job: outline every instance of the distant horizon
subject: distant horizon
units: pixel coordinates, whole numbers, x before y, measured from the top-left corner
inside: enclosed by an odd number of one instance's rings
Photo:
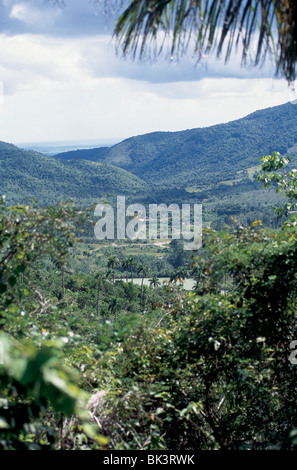
[[[127,137],[122,137],[124,138],[97,138],[99,139],[94,138],[86,139],[87,138],[77,139],[56,140],[52,140],[30,141],[32,140],[26,141],[19,141],[11,142],[15,145],[37,145],[41,146],[52,145],[56,144],[59,145],[63,144],[68,145],[72,144],[87,145],[90,143],[102,143],[119,142]]]
[[[67,151],[86,149],[90,148],[99,147],[111,147],[125,139],[91,139],[51,141],[29,142],[18,142],[13,144],[20,148],[27,150],[32,150],[37,151],[46,155],[50,156]]]

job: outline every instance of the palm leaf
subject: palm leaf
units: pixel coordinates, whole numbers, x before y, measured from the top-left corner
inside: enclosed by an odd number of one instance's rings
[[[265,60],[268,52],[273,53],[275,57],[276,74],[285,76],[288,81],[296,79],[296,57],[297,45],[296,40],[297,30],[296,3],[292,0],[133,0],[120,17],[115,25],[114,34],[124,55],[132,54],[133,58],[139,57],[143,60],[146,56],[159,55],[167,44],[169,54],[178,58],[191,48],[199,61],[203,54],[208,54],[215,51],[219,57],[224,51],[226,61],[228,61],[234,48],[242,48],[242,62],[246,61],[250,51],[254,66]],[[255,38],[256,50],[252,50]]]

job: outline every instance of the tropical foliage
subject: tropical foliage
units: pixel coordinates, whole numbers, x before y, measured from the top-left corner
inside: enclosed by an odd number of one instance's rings
[[[145,57],[148,51],[159,55],[166,46],[166,38],[169,45],[167,50],[170,56],[179,56],[189,50],[200,60],[204,54],[215,52],[219,56],[223,53],[227,62],[235,46],[241,49],[242,62],[246,63],[248,56],[252,56],[252,62],[254,66],[265,60],[268,52],[274,52],[276,73],[282,75],[290,82],[296,78],[297,49],[296,44],[297,13],[296,4],[293,0],[224,0],[205,1],[197,0],[193,2],[186,0],[133,0],[119,18],[114,32],[125,55],[130,52],[133,57]]]
[[[297,247],[296,216],[291,214],[279,230],[269,229],[256,219],[250,226],[243,226],[235,220],[221,232],[210,229],[204,229],[203,246],[192,259],[191,272],[196,278],[195,290],[188,293],[178,281],[161,285],[155,273],[150,280],[151,286],[137,285],[133,282],[106,278],[105,273],[109,265],[116,269],[122,269],[115,254],[106,258],[106,265],[95,273],[84,273],[65,264],[74,256],[73,245],[79,225],[86,226],[89,214],[71,205],[61,205],[44,209],[23,206],[7,207],[3,201],[1,205],[0,259],[1,275],[0,392],[0,445],[2,449],[137,449],[193,451],[203,449],[293,449],[295,445],[297,409],[295,396],[296,376],[296,351],[292,351],[297,335],[296,310],[297,288]],[[261,179],[266,185],[276,182],[286,193],[290,211],[296,196],[296,171],[284,171],[284,160],[277,153],[264,157]],[[190,272],[180,265],[172,279],[185,279]],[[148,272],[140,263],[135,269],[136,275],[143,276]],[[61,284],[61,268],[64,272],[63,296]],[[125,269],[130,266],[125,257]]]

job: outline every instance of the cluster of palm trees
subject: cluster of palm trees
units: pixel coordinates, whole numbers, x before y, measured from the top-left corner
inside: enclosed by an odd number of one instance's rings
[[[176,272],[173,273],[170,277],[169,282],[171,282],[184,281],[184,280],[189,278],[189,274],[187,269],[183,266],[182,266],[178,268]]]
[[[144,308],[144,279],[150,276],[149,283],[150,287],[156,288],[161,285],[159,277],[155,274],[151,274],[148,267],[144,263],[137,264],[132,255],[125,258],[120,262],[119,258],[115,255],[110,255],[107,260],[107,265],[108,269],[106,277],[112,277],[113,285],[115,282],[115,271],[117,267],[126,270],[126,281],[128,282],[130,272],[130,281],[133,282],[133,273],[136,272],[138,277],[141,277],[141,291],[140,295],[142,307]],[[189,278],[189,272],[185,266],[181,266],[169,277],[169,282],[175,283]],[[108,309],[113,316],[114,314],[115,321],[117,320],[117,316],[121,309],[121,300],[114,294],[110,299]],[[100,316],[100,296],[102,281],[102,274],[98,274],[97,310],[98,320]]]
[[[128,278],[129,272],[131,281],[133,282],[133,274],[136,263],[133,256],[129,256],[124,259],[120,262],[119,258],[115,255],[110,255],[107,260],[107,265],[108,269],[106,277],[112,277],[114,285],[115,281],[115,270],[118,266],[126,270],[126,280],[128,283]],[[149,275],[149,268],[144,264],[142,263],[137,266],[136,271],[137,275],[141,277],[141,293],[140,295],[142,304],[144,307],[144,293],[143,288],[144,278]],[[114,316],[116,322],[117,316],[121,309],[121,304],[120,299],[116,296],[111,296],[108,309]],[[100,313],[100,307],[99,309],[100,302],[101,276],[98,276],[97,308],[97,315],[99,319]],[[153,275],[149,281],[151,286],[156,287],[160,285],[160,281],[156,275]]]
[[[130,271],[130,280],[133,281],[133,274],[135,270],[136,263],[133,256],[127,256],[121,263],[116,255],[110,255],[107,261],[108,272],[107,273],[107,277],[112,276],[114,284],[115,280],[115,268],[120,267],[126,270],[126,281],[128,281],[128,275]],[[169,282],[177,282],[178,280],[182,281],[189,278],[189,273],[186,267],[181,266],[169,277]],[[144,278],[148,277],[150,274],[148,267],[145,264],[141,263],[136,267],[136,272],[138,276],[142,279],[141,284],[141,294],[142,296]],[[160,285],[160,281],[156,274],[153,274],[149,282],[151,287],[156,287]]]
[[[115,268],[120,267],[126,270],[126,280],[128,283],[129,272],[130,274],[130,280],[133,281],[133,274],[135,270],[136,263],[132,255],[124,258],[121,263],[116,255],[110,255],[107,261],[108,272],[107,270],[107,277],[112,276],[114,284],[115,280]],[[138,276],[142,278],[141,285],[141,296],[143,292],[143,285],[144,279],[150,275],[149,268],[145,264],[141,263],[136,267],[136,272]],[[150,285],[155,287],[160,285],[159,278],[155,275],[153,275],[149,282],[150,282]]]
[[[108,272],[107,270],[107,277],[110,277],[112,274],[113,282],[114,284],[115,280],[115,268],[120,267],[120,266],[124,269],[126,270],[126,281],[128,281],[128,273],[130,270],[130,274],[131,282],[133,279],[133,273],[135,264],[134,257],[130,256],[126,258],[121,262],[120,261],[116,255],[110,255],[107,261]]]

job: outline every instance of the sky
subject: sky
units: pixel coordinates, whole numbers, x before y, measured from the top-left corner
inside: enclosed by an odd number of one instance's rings
[[[112,33],[118,12],[106,14],[104,5],[97,0],[64,0],[64,7],[54,6],[50,0],[0,0],[0,140],[12,143],[105,140],[122,140],[129,137],[156,131],[175,131],[208,126],[237,119],[257,110],[282,104],[297,98],[294,86],[289,87],[285,80],[274,78],[273,62],[267,61],[263,67],[241,67],[240,54],[234,54],[227,64],[213,56],[204,57],[198,65],[190,53],[179,61],[162,58],[156,61],[141,62],[123,58],[117,53]]]

